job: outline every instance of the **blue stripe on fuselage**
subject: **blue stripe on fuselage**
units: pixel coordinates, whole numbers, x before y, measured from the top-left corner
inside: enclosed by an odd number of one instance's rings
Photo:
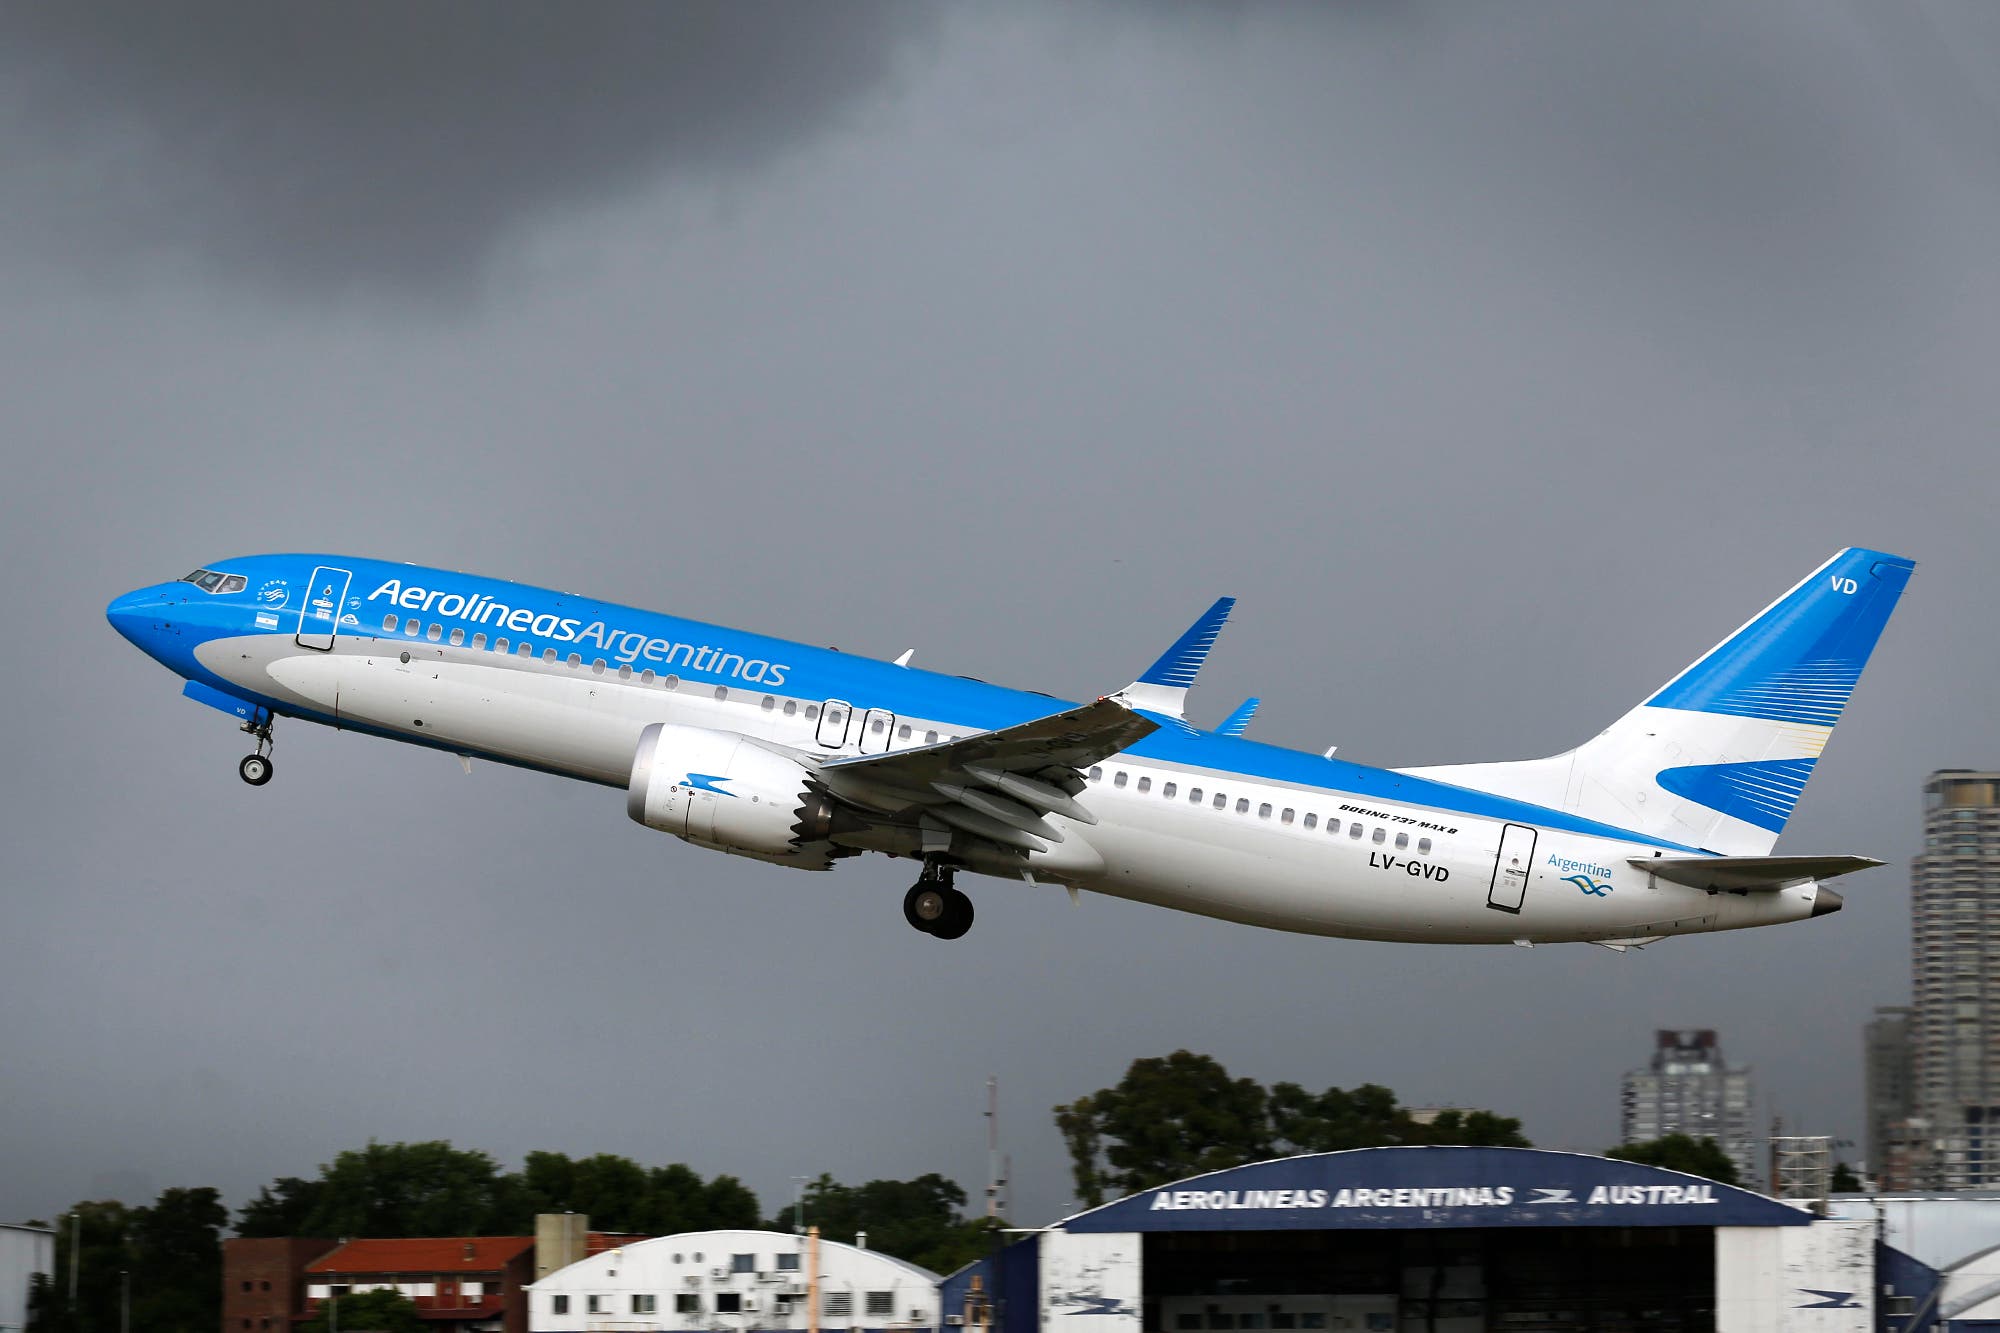
[[[350,607],[356,601],[358,626],[343,626],[342,633],[394,642],[408,638],[400,633],[383,633],[384,616],[554,648],[560,658],[577,652],[586,663],[602,656],[611,667],[624,664],[634,637],[613,638],[608,648],[594,638],[582,642],[439,613],[449,596],[531,612],[546,626],[551,617],[580,629],[602,624],[607,635],[635,636],[657,652],[659,642],[677,645],[671,660],[647,657],[643,648],[628,661],[634,671],[803,699],[838,699],[858,708],[948,723],[969,732],[1005,728],[1075,706],[1064,700],[522,584],[405,564],[310,554],[257,556],[207,567],[246,575],[253,594],[268,581],[283,578],[300,590],[318,565],[351,570]],[[1125,752],[1139,759],[1467,816],[1600,836],[1697,854],[1700,851],[1515,799],[1244,739],[1166,726]],[[742,669],[700,669],[683,660],[678,645],[709,648],[711,665],[725,655],[747,665],[763,662],[763,680],[746,677]],[[431,609],[410,608],[382,590],[422,588]],[[281,612],[279,628],[264,633],[294,633],[298,616],[297,592]],[[270,609],[244,600],[241,633],[255,633],[253,611]]]

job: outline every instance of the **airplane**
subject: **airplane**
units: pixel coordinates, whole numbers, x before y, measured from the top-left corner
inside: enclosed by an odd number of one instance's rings
[[[921,863],[902,906],[909,925],[939,939],[963,937],[975,913],[957,872],[1066,887],[1289,932],[1386,941],[1521,944],[1592,942],[1621,950],[1671,936],[1775,924],[1837,912],[1843,899],[1823,881],[1882,863],[1863,856],[1770,854],[1915,567],[1898,555],[1846,548],[1590,741],[1547,759],[1391,769],[1245,740],[1245,710],[1212,733],[1187,721],[1187,695],[1234,605],[1223,597],[1124,690],[1081,704],[884,661],[469,574],[327,554],[272,554],[225,561],[115,599],[106,614],[120,635],[185,679],[184,695],[232,715],[257,743],[238,771],[254,787],[271,781],[274,722],[282,716],[436,749],[622,789],[631,819],[701,847],[815,872],[870,851]]]

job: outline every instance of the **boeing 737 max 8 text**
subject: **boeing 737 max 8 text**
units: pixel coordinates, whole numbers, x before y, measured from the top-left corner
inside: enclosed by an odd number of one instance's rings
[[[1186,722],[1185,697],[1233,604],[1221,599],[1130,687],[1083,705],[819,648],[530,587],[434,569],[327,555],[266,555],[227,561],[116,599],[107,614],[122,635],[185,679],[186,695],[235,716],[258,743],[240,771],[253,786],[270,780],[272,722],[286,716],[624,789],[631,818],[699,846],[813,871],[870,851],[922,862],[903,909],[911,926],[946,939],[964,934],[974,913],[955,872],[1048,882],[1280,930],[1380,940],[1468,943],[1591,941],[1620,947],[1673,935],[1794,921],[1839,909],[1841,899],[1821,881],[1880,862],[1857,856],[1773,856],[1771,851],[1911,574],[1912,562],[1878,551],[1845,549],[1594,739],[1550,759],[1399,770],[1374,768],[1244,740],[1253,700],[1214,733]]]

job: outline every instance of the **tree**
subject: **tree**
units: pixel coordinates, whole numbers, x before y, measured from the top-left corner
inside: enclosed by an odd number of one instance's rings
[[[595,1228],[662,1235],[685,1231],[756,1227],[760,1210],[755,1196],[735,1177],[724,1175],[706,1181],[685,1164],[646,1168],[625,1157],[605,1154],[574,1160],[561,1153],[535,1152],[528,1154],[521,1174],[506,1179],[515,1182],[525,1229],[535,1213],[569,1211],[587,1214]]]
[[[823,1174],[805,1190],[805,1218],[827,1239],[851,1244],[860,1233],[866,1233],[868,1247],[943,1274],[991,1252],[994,1223],[985,1218],[967,1219],[961,1211],[967,1200],[962,1187],[934,1172],[908,1180],[872,1180],[860,1186],[846,1186]],[[767,1227],[788,1232],[796,1227],[796,1205],[787,1205]]]
[[[1088,1207],[1102,1203],[1110,1190],[1123,1195],[1189,1176],[1271,1156],[1269,1094],[1252,1079],[1231,1079],[1222,1065],[1211,1057],[1180,1050],[1166,1057],[1135,1059],[1120,1083],[1055,1108],[1056,1121],[1069,1147],[1079,1196]]]
[[[1078,1196],[1087,1205],[1194,1175],[1276,1156],[1400,1145],[1530,1146],[1517,1120],[1482,1110],[1446,1110],[1428,1124],[1419,1124],[1389,1089],[1371,1084],[1313,1093],[1294,1083],[1278,1082],[1268,1092],[1251,1079],[1232,1079],[1214,1058],[1182,1050],[1166,1058],[1135,1060],[1121,1083],[1055,1108],[1056,1123],[1069,1147]]]
[[[238,1237],[263,1238],[310,1235],[306,1223],[324,1195],[324,1181],[284,1177],[263,1188],[257,1197],[241,1206],[235,1229]]]
[[[1863,1183],[1844,1161],[1836,1161],[1831,1176],[1829,1187],[1829,1193],[1859,1193],[1865,1191]]]
[[[215,1188],[165,1189],[152,1206],[132,1211],[128,1233],[128,1265],[131,1276],[132,1326],[160,1333],[211,1333],[220,1320],[221,1232],[230,1219]]]
[[[338,1326],[342,1329],[375,1330],[381,1333],[423,1333],[425,1326],[414,1301],[393,1290],[376,1290],[338,1298],[337,1305]],[[331,1333],[336,1310],[336,1302],[322,1302],[314,1317],[300,1326],[301,1333]]]
[[[493,1158],[481,1151],[455,1149],[446,1141],[383,1144],[371,1141],[365,1149],[344,1151],[322,1167],[319,1189],[296,1234],[356,1237],[434,1236],[501,1234],[520,1231],[532,1214],[522,1217]]]
[[[1721,1150],[1713,1138],[1705,1137],[1698,1140],[1684,1134],[1672,1134],[1653,1140],[1606,1149],[1604,1156],[1654,1166],[1700,1176],[1730,1185],[1739,1183],[1735,1163]]]

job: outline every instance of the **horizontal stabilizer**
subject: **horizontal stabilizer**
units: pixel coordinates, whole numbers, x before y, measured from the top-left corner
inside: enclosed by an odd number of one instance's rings
[[[1638,869],[1684,886],[1717,891],[1773,891],[1808,881],[1821,881],[1883,865],[1882,861],[1862,856],[1726,856],[1722,857],[1677,857],[1631,858],[1628,863]]]

